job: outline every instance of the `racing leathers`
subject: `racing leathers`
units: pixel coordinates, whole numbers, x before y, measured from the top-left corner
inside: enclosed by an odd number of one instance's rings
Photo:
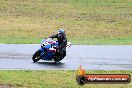
[[[55,48],[57,49],[57,50],[56,54],[59,56],[59,60],[62,60],[66,55],[66,51],[67,39],[65,33],[63,36],[59,36],[59,34],[55,34],[57,35],[53,35],[48,38],[53,38],[51,39],[56,38],[57,38],[59,46]]]

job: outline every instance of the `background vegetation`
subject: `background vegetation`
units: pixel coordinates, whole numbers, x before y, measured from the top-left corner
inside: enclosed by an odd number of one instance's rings
[[[82,86],[78,85],[76,81],[76,76],[77,72],[75,71],[67,71],[69,70],[65,71],[61,70],[55,71],[51,70],[53,71],[48,70],[46,71],[27,71],[29,70],[25,71],[21,70],[19,71],[13,70],[15,71],[0,71],[0,84],[8,85],[12,88],[132,88],[132,82],[128,84],[86,84]],[[132,75],[132,71],[95,71],[89,70],[91,71],[87,71],[87,74],[128,74]]]
[[[0,43],[40,43],[41,39],[47,37],[52,34],[56,32],[58,28],[63,28],[65,29],[67,34],[68,40],[74,43],[75,44],[132,44],[132,1],[130,0],[1,0],[0,3]]]

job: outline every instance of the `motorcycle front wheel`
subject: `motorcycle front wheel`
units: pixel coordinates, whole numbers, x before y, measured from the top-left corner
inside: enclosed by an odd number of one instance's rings
[[[40,60],[41,51],[39,50],[37,50],[34,54],[32,58],[33,61],[36,62]]]

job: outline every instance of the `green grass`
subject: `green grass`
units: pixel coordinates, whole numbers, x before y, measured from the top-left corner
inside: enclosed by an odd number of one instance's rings
[[[56,33],[58,28],[64,28],[66,31],[67,36],[69,41],[70,41],[74,44],[132,44],[132,12],[132,1],[130,0],[1,0],[0,3],[0,43],[32,43],[40,43],[41,39],[49,36],[54,33]]]
[[[66,71],[60,70],[56,71],[52,70],[46,71],[47,70],[41,71],[22,71],[24,70],[19,71],[13,70],[15,71],[11,71],[5,70],[7,71],[0,71],[0,84],[4,84],[9,85],[13,88],[81,88],[79,87],[84,88],[107,88],[105,87],[110,88],[132,88],[132,83],[126,84],[86,84],[82,86],[78,85],[76,82],[76,71]],[[120,71],[122,70],[118,71],[90,71],[92,70],[86,72],[89,74],[128,74],[132,75],[132,71]]]

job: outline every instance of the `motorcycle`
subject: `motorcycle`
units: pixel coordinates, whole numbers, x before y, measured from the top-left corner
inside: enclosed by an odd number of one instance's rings
[[[62,61],[57,58],[60,57],[56,54],[57,50],[57,49],[54,48],[58,46],[59,46],[58,41],[53,40],[52,38],[47,38],[49,39],[43,39],[41,42],[41,48],[34,53],[32,58],[33,62],[36,62],[42,59],[42,60],[49,61],[54,61],[55,63],[58,62]],[[68,48],[72,45],[71,44],[69,41],[66,46],[66,48]]]

